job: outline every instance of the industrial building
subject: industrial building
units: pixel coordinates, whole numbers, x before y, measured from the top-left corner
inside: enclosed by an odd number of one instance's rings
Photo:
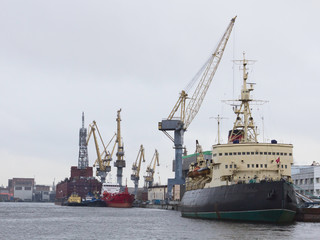
[[[49,202],[50,200],[50,186],[40,185],[35,185],[34,192],[34,201],[41,202]]]
[[[7,201],[21,201],[32,202],[30,201],[37,202],[53,202],[55,197],[55,186],[54,182],[51,190],[51,186],[45,185],[35,185],[35,178],[13,178],[8,180],[8,187],[0,187],[0,202]]]
[[[155,201],[162,201],[166,199],[167,187],[166,185],[160,185],[156,186],[152,186],[148,188],[148,199],[150,202]]]
[[[314,162],[310,165],[296,165],[292,166],[292,179],[297,191],[302,194],[311,196],[320,197],[320,164],[318,163]]]
[[[15,199],[19,199],[23,201],[31,201],[33,200],[34,182],[35,184],[34,178],[12,178],[14,179],[9,179],[8,183],[9,193],[13,194],[13,196]]]
[[[9,193],[9,189],[8,188],[0,187],[0,202],[3,201],[8,201],[13,200],[13,194]]]

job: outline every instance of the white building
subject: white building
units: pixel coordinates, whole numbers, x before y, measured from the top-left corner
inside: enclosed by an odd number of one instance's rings
[[[11,193],[13,193],[14,198],[17,199],[24,201],[31,201],[33,200],[34,184],[34,179],[32,178],[14,178],[11,180],[9,180],[9,188]]]
[[[161,185],[157,186],[153,186],[148,188],[148,199],[149,201],[158,200],[165,200],[167,191],[167,186]]]
[[[292,179],[297,191],[305,195],[308,195],[320,197],[320,167],[319,163],[314,163],[311,165],[296,165],[292,166]]]

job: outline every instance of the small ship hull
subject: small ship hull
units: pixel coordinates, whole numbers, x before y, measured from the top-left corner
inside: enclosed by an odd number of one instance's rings
[[[131,208],[133,204],[134,200],[134,195],[129,193],[127,188],[126,186],[123,192],[115,193],[110,193],[105,191],[103,194],[102,200],[105,202],[107,207],[122,208]]]
[[[92,199],[94,200],[90,200],[84,201],[82,202],[83,206],[92,207],[106,207],[106,205],[105,201],[104,201],[100,199]]]
[[[288,223],[293,222],[296,214],[296,199],[293,186],[285,181],[277,181],[273,182],[266,182],[246,184],[238,184],[187,191],[184,195],[181,202],[181,212],[183,217],[187,217],[209,219],[227,220],[242,221],[280,223]]]

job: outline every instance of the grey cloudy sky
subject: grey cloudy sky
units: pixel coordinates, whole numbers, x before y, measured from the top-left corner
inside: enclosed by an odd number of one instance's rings
[[[168,116],[179,96],[179,92],[186,86],[216,46],[232,17],[238,16],[223,58],[200,110],[185,135],[185,144],[190,154],[195,151],[195,139],[199,140],[205,150],[210,150],[210,146],[217,141],[217,122],[210,118],[219,114],[226,118],[221,125],[222,138],[226,140],[227,132],[232,126],[234,118],[231,107],[220,102],[237,96],[241,81],[238,66],[233,70],[233,59],[241,59],[244,50],[247,57],[258,61],[249,70],[250,81],[257,83],[254,97],[270,102],[256,108],[254,117],[260,129],[260,141],[274,139],[294,145],[294,163],[299,164],[309,164],[313,161],[319,161],[317,153],[320,145],[318,125],[320,77],[319,63],[320,49],[319,13],[320,1],[203,1],[168,0],[156,1],[141,0],[135,1],[75,1],[26,1],[2,0],[0,11],[0,121],[1,125],[0,160],[0,185],[6,186],[10,177],[35,177],[37,184],[52,184],[53,180],[59,181],[70,175],[70,165],[77,165],[78,151],[78,132],[81,125],[81,112],[85,111],[86,125],[96,119],[106,142],[110,139],[116,130],[116,111],[122,107],[122,132],[125,148],[127,165],[124,174],[131,186],[131,166],[135,159],[141,143],[145,146],[147,162],[151,160],[155,148],[159,150],[161,183],[165,185],[167,177],[172,176],[171,165],[174,154],[171,141],[157,129],[158,121]],[[90,165],[96,160],[92,141],[89,150]],[[142,168],[144,174],[146,163]]]

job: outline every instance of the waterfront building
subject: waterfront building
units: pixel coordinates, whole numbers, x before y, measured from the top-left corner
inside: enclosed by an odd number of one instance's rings
[[[316,162],[314,162],[310,165],[293,165],[292,168],[292,179],[297,191],[302,194],[311,196],[320,197],[320,164]]]
[[[50,190],[50,186],[42,185],[35,185],[34,192],[34,201],[41,202],[46,202],[50,201],[50,195],[49,197]]]
[[[35,184],[34,178],[12,178],[14,179],[9,179],[8,182],[9,193],[13,194],[13,196],[15,199],[19,199],[23,201],[31,201],[33,200],[34,182]]]
[[[9,193],[9,189],[4,187],[0,187],[0,202],[3,201],[10,201],[12,197],[12,194]]]
[[[157,201],[161,201],[165,200],[167,191],[167,185],[156,185],[148,188],[148,200],[151,202]]]

